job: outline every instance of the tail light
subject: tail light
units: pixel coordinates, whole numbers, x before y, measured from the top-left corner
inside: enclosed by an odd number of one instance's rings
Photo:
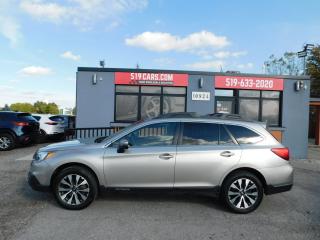
[[[15,121],[12,123],[16,126],[29,126],[29,123],[27,122],[19,122]]]
[[[270,150],[278,156],[285,160],[289,160],[289,149],[287,148],[273,148]]]
[[[56,122],[45,122],[45,124],[50,125],[58,125],[58,123]]]

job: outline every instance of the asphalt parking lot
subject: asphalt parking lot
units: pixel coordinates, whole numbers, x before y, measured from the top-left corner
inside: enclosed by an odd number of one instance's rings
[[[58,206],[50,193],[41,193],[33,191],[26,183],[26,175],[32,155],[40,145],[17,149],[7,152],[0,152],[0,240],[11,239],[31,240],[42,239],[122,239],[193,239],[291,239],[320,239],[320,168],[303,166],[312,166],[308,161],[296,163],[295,182],[292,191],[265,197],[260,207],[257,211],[247,215],[239,215],[228,212],[220,205],[218,201],[210,197],[188,193],[154,192],[150,193],[138,192],[121,192],[103,193],[89,208],[79,211],[70,211],[62,209]]]

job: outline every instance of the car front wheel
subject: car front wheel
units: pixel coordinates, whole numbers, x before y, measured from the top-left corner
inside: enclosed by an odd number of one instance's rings
[[[98,192],[97,183],[95,178],[92,173],[85,168],[77,166],[72,166],[64,169],[55,177],[53,185],[53,190],[56,198],[59,204],[63,207],[67,209],[75,210],[79,210],[85,208],[91,204],[96,197]]]
[[[263,198],[263,186],[261,182],[257,176],[249,172],[244,171],[240,171],[235,173],[228,177],[224,183],[222,188],[221,197],[223,201],[228,208],[234,212],[239,213],[245,214],[254,211],[260,204]]]

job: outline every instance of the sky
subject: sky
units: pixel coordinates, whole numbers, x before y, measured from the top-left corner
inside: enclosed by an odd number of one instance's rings
[[[263,63],[272,53],[279,57],[286,51],[299,52],[305,43],[320,43],[320,0],[270,0],[266,1],[246,0],[89,0],[0,0],[0,107],[16,102],[33,102],[38,101],[55,102],[62,108],[75,106],[76,71],[78,67],[99,67],[99,60],[105,60],[106,67],[135,68],[137,64],[142,68],[219,71],[235,70],[246,73],[263,73]]]

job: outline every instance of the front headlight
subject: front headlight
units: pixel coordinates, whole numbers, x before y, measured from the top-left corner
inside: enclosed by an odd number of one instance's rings
[[[36,161],[40,161],[48,159],[53,157],[55,154],[54,152],[37,152],[34,157],[34,158]]]

